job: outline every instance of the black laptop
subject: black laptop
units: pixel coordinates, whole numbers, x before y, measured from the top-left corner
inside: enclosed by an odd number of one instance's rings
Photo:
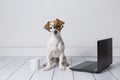
[[[109,67],[110,64],[112,64],[112,38],[110,38],[106,39],[97,41],[97,61],[86,61],[82,63],[71,67],[70,69],[72,70],[79,71],[90,72],[94,73],[98,73],[105,69],[105,68]]]

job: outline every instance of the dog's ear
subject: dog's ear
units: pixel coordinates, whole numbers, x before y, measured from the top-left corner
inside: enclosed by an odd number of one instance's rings
[[[62,21],[60,21],[59,24],[64,25],[62,24],[66,24]]]
[[[54,22],[54,26],[57,26],[59,23],[60,22],[56,19]]]
[[[57,21],[61,21],[57,18],[56,19]]]
[[[48,21],[46,25],[44,26],[44,30],[45,29],[49,31],[50,30],[49,25],[50,27],[50,21]]]
[[[61,25],[65,24],[64,21],[62,21],[57,18],[56,21],[60,22],[59,23],[59,25]]]

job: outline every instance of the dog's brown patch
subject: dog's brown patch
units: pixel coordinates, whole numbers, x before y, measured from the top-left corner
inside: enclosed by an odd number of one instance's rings
[[[64,23],[64,22],[58,19],[57,19],[53,21],[54,27],[55,28],[59,31],[61,31],[62,27],[62,26]]]
[[[43,27],[47,30],[50,31],[50,21],[48,21],[46,25]]]
[[[53,24],[54,28],[58,30],[58,31],[62,31],[60,30],[64,27],[61,26],[65,23],[64,22],[58,19],[57,19],[53,21],[50,21],[54,23]],[[47,30],[50,31],[50,22],[49,20],[46,25],[43,27]]]

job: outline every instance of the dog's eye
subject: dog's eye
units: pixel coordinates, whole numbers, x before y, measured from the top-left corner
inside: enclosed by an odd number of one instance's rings
[[[52,29],[52,27],[49,28]]]

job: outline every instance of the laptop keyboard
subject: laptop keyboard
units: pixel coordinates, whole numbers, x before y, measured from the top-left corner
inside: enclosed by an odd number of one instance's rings
[[[85,62],[84,62],[73,67],[75,69],[79,69],[77,70],[81,69],[83,70],[87,70],[90,71],[88,70],[97,71],[97,62],[93,61],[87,61]]]

